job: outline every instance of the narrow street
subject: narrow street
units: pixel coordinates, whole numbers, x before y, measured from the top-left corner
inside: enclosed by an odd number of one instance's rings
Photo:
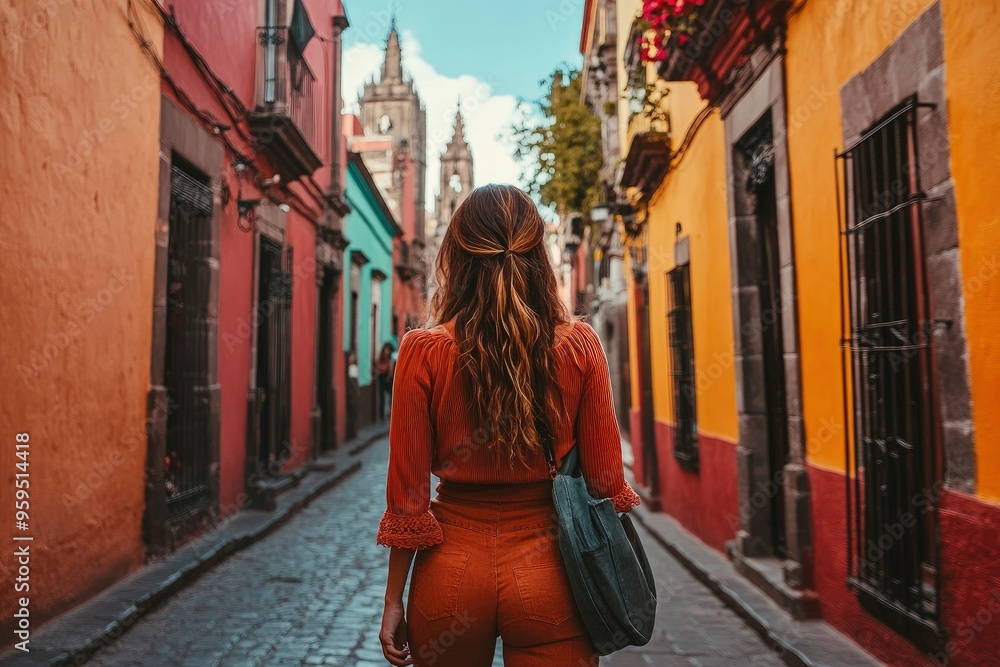
[[[233,556],[138,624],[87,664],[103,667],[127,667],[149,665],[192,667],[335,665],[342,667],[372,667],[385,665],[377,639],[388,550],[375,544],[375,531],[385,504],[383,493],[389,442],[383,438],[365,452],[363,469],[321,497],[268,538]],[[658,630],[649,645],[602,659],[600,664],[611,667],[737,666],[758,667],[784,664],[742,622],[649,537],[644,541],[659,581]],[[499,643],[494,666],[502,665]]]

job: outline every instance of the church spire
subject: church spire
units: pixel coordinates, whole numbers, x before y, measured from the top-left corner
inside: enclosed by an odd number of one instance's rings
[[[399,42],[399,38],[395,23],[395,15],[393,15],[390,31],[387,38],[385,52],[385,58],[381,72],[381,82],[402,82],[401,50]]]
[[[461,111],[461,103],[459,98],[458,107],[456,113],[454,131],[453,136],[447,147],[461,147],[467,145],[464,136],[464,123]]]

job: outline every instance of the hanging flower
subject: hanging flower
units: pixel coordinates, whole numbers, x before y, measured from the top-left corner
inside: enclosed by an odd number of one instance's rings
[[[660,62],[667,58],[667,45],[671,36],[676,35],[676,43],[683,46],[697,30],[698,8],[704,5],[705,0],[643,0],[642,19],[648,26],[646,34],[640,39],[641,55],[644,62]]]
[[[644,62],[659,62],[666,59],[667,53],[665,47],[665,38],[663,33],[656,32],[646,36],[644,36],[639,39],[642,58]]]

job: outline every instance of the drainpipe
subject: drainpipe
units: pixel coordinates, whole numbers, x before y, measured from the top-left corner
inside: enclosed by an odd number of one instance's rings
[[[342,13],[333,17],[333,24],[330,72],[331,76],[330,86],[331,106],[330,141],[330,178],[327,194],[330,201],[340,203],[342,196],[340,179],[341,171],[340,151],[342,139],[341,94],[340,90],[342,77],[342,31],[348,27],[349,23],[345,14]]]

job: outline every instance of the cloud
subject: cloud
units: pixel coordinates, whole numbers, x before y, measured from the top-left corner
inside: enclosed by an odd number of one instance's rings
[[[496,95],[491,81],[484,81],[470,75],[451,77],[443,75],[421,57],[420,43],[405,30],[401,37],[404,73],[413,79],[415,88],[426,108],[427,132],[427,171],[426,206],[433,209],[439,187],[440,171],[439,156],[452,136],[457,100],[461,98],[466,137],[473,156],[475,185],[496,182],[520,184],[518,163],[514,159],[509,127],[515,116],[517,101],[512,95]],[[357,102],[365,82],[378,77],[383,59],[383,42],[375,43],[357,43],[345,49],[343,65],[343,94],[346,110],[356,114],[359,110]]]

